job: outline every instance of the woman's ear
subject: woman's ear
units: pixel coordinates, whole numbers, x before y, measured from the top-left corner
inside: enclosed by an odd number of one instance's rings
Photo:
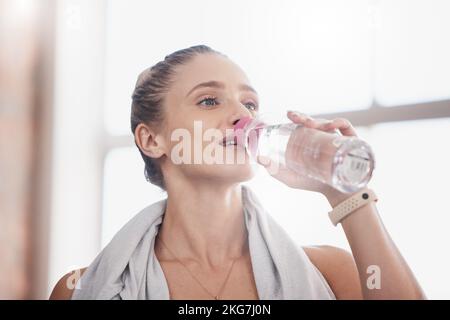
[[[165,151],[163,137],[159,135],[147,125],[141,122],[136,128],[134,134],[136,143],[142,152],[149,157],[154,158],[159,158],[165,154]]]

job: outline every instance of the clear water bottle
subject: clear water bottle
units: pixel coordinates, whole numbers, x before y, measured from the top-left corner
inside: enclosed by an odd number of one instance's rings
[[[344,136],[337,132],[331,133],[293,123],[275,124],[269,124],[258,118],[245,117],[239,120],[234,127],[238,142],[245,147],[251,158],[256,161],[258,156],[269,158],[273,163],[285,166],[297,173],[327,184],[342,192],[355,192],[365,187],[371,178],[375,165],[375,160],[373,152],[369,144],[357,137]]]

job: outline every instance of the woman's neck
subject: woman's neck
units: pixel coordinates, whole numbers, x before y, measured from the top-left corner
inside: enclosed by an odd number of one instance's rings
[[[173,188],[167,187],[168,196],[167,205],[163,222],[158,235],[176,256],[182,260],[195,260],[203,265],[213,268],[227,263],[231,259],[237,258],[245,254],[248,250],[247,235],[243,210],[241,191],[241,186],[237,184],[232,186],[222,187],[198,184],[194,186],[186,186]]]

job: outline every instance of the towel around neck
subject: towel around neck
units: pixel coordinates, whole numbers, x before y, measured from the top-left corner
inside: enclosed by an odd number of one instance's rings
[[[145,208],[128,222],[114,237],[111,241],[99,254],[87,269],[77,284],[71,299],[139,299],[166,300],[170,298],[167,282],[160,264],[154,252],[155,237],[162,222],[166,206],[167,198]],[[291,239],[286,232],[265,210],[252,190],[245,185],[241,185],[245,221],[248,233],[249,249],[258,296],[262,300],[289,299],[335,299],[333,292],[320,272],[312,263],[302,248]]]

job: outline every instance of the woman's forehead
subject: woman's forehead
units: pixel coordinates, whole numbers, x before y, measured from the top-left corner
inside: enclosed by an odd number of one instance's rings
[[[196,86],[202,83],[214,81],[222,83],[226,86],[241,84],[249,84],[248,78],[243,70],[236,64],[228,58],[215,54],[202,54],[195,57],[187,63],[177,68],[174,85],[178,91],[182,91],[185,95]]]

